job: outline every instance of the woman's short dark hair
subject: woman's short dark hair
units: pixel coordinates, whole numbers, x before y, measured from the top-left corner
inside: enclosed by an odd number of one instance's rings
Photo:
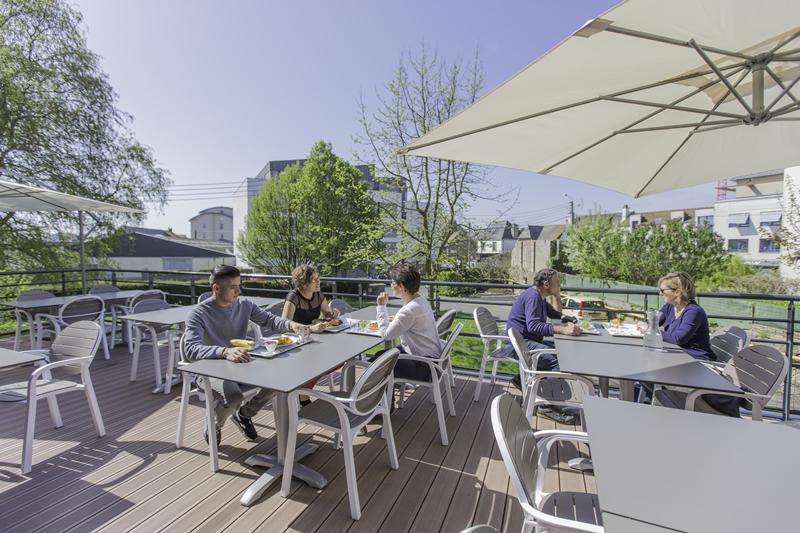
[[[230,265],[216,265],[212,271],[209,280],[210,285],[214,285],[215,283],[219,283],[224,280],[230,280],[240,276],[241,274],[239,270],[235,267]]]
[[[394,267],[390,272],[390,279],[399,285],[402,285],[405,290],[410,293],[413,294],[419,291],[421,281],[421,277],[416,268],[409,264],[402,264]]]
[[[545,282],[550,282],[554,276],[557,276],[558,274],[557,270],[550,268],[545,268],[540,270],[535,274],[534,279],[534,286],[541,288]]]
[[[312,264],[301,264],[293,269],[292,274],[292,279],[294,287],[299,290],[304,289],[312,280],[313,276],[317,274],[317,270]]]

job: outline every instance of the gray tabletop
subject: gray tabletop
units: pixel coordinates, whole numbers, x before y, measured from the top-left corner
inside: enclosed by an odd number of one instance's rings
[[[23,309],[31,309],[61,306],[83,296],[96,296],[106,301],[125,300],[131,297],[141,294],[144,290],[125,290],[121,291],[87,295],[57,296],[53,297],[20,301],[16,300],[0,302],[1,305]]]
[[[800,471],[800,433],[797,429],[766,422],[757,422],[594,397],[584,399],[584,414],[587,426],[600,505],[603,511],[655,525],[685,531],[790,531],[797,527],[793,473]]]
[[[590,342],[600,342],[636,346],[643,346],[643,337],[612,336],[604,327],[597,327],[596,330],[600,334],[593,334],[583,333],[578,337],[558,334],[555,335],[555,339],[580,340]],[[682,350],[678,345],[677,345],[664,341],[664,349]]]
[[[181,367],[183,371],[201,375],[220,378],[250,385],[272,389],[281,392],[289,392],[302,386],[311,379],[324,374],[363,352],[382,343],[382,339],[368,336],[349,335],[342,333],[325,333],[312,335],[313,342],[283,353],[271,359],[253,357],[249,363],[235,363],[220,359],[208,359],[195,362]]]
[[[689,355],[682,351],[657,352],[638,346],[596,342],[588,342],[566,338],[556,338],[556,350],[561,371],[577,374],[687,387],[732,392],[743,392],[739,388]]]
[[[36,362],[45,359],[45,355],[23,353],[3,348],[0,348],[0,369],[9,368]]]
[[[607,512],[602,513],[603,526],[605,530],[611,533],[660,533],[678,531],[674,529],[655,525]]]
[[[164,309],[120,316],[120,320],[127,320],[158,325],[176,325],[185,323],[189,315],[197,306],[196,304],[185,306],[180,306]],[[276,298],[254,297],[242,297],[254,301],[260,308],[282,300]]]

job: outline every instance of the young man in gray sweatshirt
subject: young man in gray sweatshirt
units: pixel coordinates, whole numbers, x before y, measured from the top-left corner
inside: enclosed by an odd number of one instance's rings
[[[277,332],[292,331],[303,334],[309,334],[309,327],[280,317],[261,309],[249,300],[238,298],[241,293],[240,272],[234,266],[222,265],[214,268],[210,277],[213,296],[198,304],[187,319],[184,349],[186,357],[193,361],[210,358],[225,359],[237,363],[246,363],[250,361],[250,355],[244,348],[230,347],[230,339],[246,337],[250,320]],[[243,393],[253,387],[216,378],[208,378],[215,396],[216,438],[220,441],[221,429],[228,417],[232,419],[244,436],[253,442],[257,439],[257,432],[251,418],[273,397],[273,390],[262,389],[246,403],[242,405]]]

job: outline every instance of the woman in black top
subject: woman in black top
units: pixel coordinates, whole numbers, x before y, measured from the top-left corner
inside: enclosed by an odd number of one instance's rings
[[[287,294],[282,315],[283,317],[301,324],[310,325],[322,315],[327,318],[333,318],[338,316],[338,311],[329,307],[328,301],[320,291],[320,277],[315,267],[305,263],[295,268],[292,273],[294,289]]]
[[[293,283],[296,288],[287,294],[282,316],[304,325],[310,325],[323,314],[327,318],[333,318],[339,315],[338,310],[330,308],[327,300],[320,290],[320,277],[315,267],[308,264],[303,264],[292,270]],[[316,333],[324,330],[324,324],[312,325],[311,331]],[[313,388],[318,380],[314,379],[305,384],[303,388]],[[307,396],[300,396],[300,404],[305,405],[311,401]]]

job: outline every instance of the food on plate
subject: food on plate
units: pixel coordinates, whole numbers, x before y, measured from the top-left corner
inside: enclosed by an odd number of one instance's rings
[[[380,327],[378,322],[376,321],[371,321],[367,326],[368,329],[376,330]]]
[[[343,322],[339,319],[336,318],[329,320],[327,323],[328,326],[333,327],[337,327],[341,325],[342,323]]]
[[[292,344],[295,340],[291,337],[286,335],[282,335],[277,338],[278,344],[279,346],[283,346]]]
[[[231,339],[230,342],[232,346],[237,347],[249,349],[255,348],[256,344],[255,341],[243,339]]]

